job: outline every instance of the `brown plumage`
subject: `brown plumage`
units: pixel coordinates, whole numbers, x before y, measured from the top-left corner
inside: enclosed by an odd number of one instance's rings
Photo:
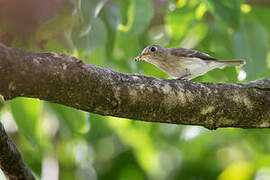
[[[223,60],[219,60],[205,53],[193,50],[182,48],[164,48],[158,45],[152,45],[145,48],[142,52],[135,60],[145,60],[155,65],[167,73],[179,79],[187,79],[189,80],[204,74],[213,69],[218,68],[223,68],[227,66],[240,66],[245,64],[245,60],[229,60],[227,61]]]
[[[211,57],[213,56],[208,55],[208,54],[193,50],[182,48],[168,48],[168,51],[169,49],[171,55],[182,57],[192,57],[199,58],[205,60],[216,60],[218,59]]]

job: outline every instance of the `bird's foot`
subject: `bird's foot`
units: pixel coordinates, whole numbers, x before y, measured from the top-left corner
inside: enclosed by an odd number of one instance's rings
[[[183,81],[190,81],[188,79],[182,78],[178,78],[174,80]]]
[[[185,81],[189,81],[188,75],[189,76],[192,74],[189,72],[185,74],[176,79],[177,80]]]

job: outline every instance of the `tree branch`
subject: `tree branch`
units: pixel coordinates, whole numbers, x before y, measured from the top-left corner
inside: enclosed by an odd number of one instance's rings
[[[194,82],[160,79],[152,78],[134,74],[125,74],[86,64],[74,57],[63,54],[51,53],[33,53],[17,50],[0,45],[0,92],[6,100],[18,97],[31,97],[65,105],[90,112],[105,115],[156,122],[192,125],[198,125],[213,129],[221,127],[262,128],[270,127],[270,79],[265,79],[259,80],[247,83],[229,84],[222,84]]]
[[[11,180],[33,180],[35,179],[31,172],[26,165],[25,165],[19,152],[6,133],[3,126],[1,122],[0,123],[0,167],[6,176]]]

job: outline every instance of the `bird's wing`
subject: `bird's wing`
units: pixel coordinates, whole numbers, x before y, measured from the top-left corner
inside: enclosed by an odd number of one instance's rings
[[[216,61],[217,59],[209,55],[208,54],[193,50],[182,48],[169,48],[170,54],[175,56],[184,57],[190,57],[199,58],[205,60],[211,60]]]

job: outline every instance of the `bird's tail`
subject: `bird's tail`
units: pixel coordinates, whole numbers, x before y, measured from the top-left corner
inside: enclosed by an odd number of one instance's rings
[[[210,60],[208,65],[213,68],[223,68],[227,66],[243,66],[246,62],[245,60],[241,59],[238,59],[234,60],[225,60],[211,61],[210,63]]]
[[[234,60],[226,60],[218,61],[216,62],[221,63],[225,65],[226,66],[241,66],[245,64],[247,62],[245,60],[241,59],[238,59]]]

